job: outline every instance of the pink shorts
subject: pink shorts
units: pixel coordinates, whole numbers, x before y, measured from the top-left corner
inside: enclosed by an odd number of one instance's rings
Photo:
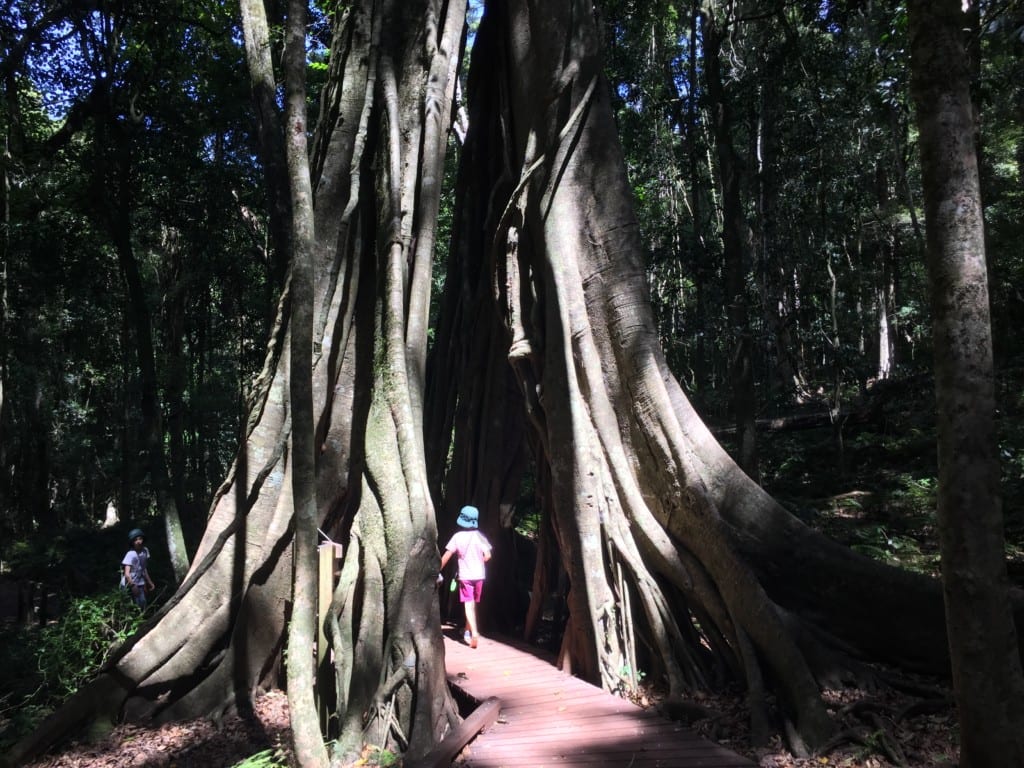
[[[470,602],[480,602],[484,580],[480,579],[474,580],[463,580],[459,579],[459,586],[460,601],[463,603]]]

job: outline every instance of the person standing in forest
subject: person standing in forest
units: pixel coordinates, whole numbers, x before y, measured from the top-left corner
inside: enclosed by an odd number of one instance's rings
[[[472,648],[477,648],[479,635],[476,611],[476,605],[480,602],[485,578],[485,564],[491,557],[491,545],[483,534],[478,530],[479,520],[479,511],[475,506],[468,505],[461,508],[457,523],[462,530],[456,532],[448,542],[441,560],[442,571],[453,555],[458,554],[458,576],[460,599],[464,607],[466,620],[464,639]]]
[[[144,609],[147,603],[146,592],[152,590],[155,586],[149,575],[148,570],[149,551],[144,545],[144,532],[137,528],[131,530],[128,536],[131,547],[126,553],[122,561],[122,584],[130,590],[133,601],[140,609]]]

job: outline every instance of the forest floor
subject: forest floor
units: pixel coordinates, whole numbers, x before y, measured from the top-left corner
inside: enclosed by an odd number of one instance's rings
[[[762,768],[897,768],[953,768],[957,765],[956,717],[948,702],[936,711],[899,718],[920,702],[918,698],[891,692],[834,694],[835,713],[845,727],[834,748],[808,758],[796,758],[777,741],[757,749],[749,744],[745,704],[740,696],[704,697],[699,703],[718,715],[690,724],[695,731],[748,758]],[[253,768],[296,765],[291,757],[287,696],[279,690],[258,695],[250,716],[231,716],[216,724],[204,718],[152,727],[122,724],[100,739],[70,743],[59,751],[27,764],[23,768],[229,768],[245,761]]]
[[[762,768],[956,768],[959,759],[958,728],[955,709],[951,698],[923,698],[889,689],[872,691],[845,689],[824,693],[833,717],[839,725],[838,733],[828,745],[813,756],[797,757],[783,745],[780,737],[774,737],[770,744],[758,747],[750,744],[746,704],[740,696],[709,697],[699,703],[721,714],[716,717],[695,722],[690,726],[703,736],[747,757]]]
[[[280,691],[270,691],[259,695],[253,701],[253,712],[245,716],[231,715],[216,724],[208,719],[195,719],[151,727],[134,724],[121,724],[102,737],[70,743],[59,751],[25,764],[24,768],[227,768],[249,759],[252,766],[294,765],[291,754],[287,695]],[[265,752],[263,761],[250,759]]]
[[[800,519],[870,557],[937,576],[939,563],[935,515],[936,471],[932,382],[926,377],[875,388],[869,398],[848,404],[851,415],[840,430],[826,426],[766,430],[761,436],[762,484]],[[746,703],[739,692],[704,696],[695,702],[713,714],[688,724],[697,732],[745,756],[763,768],[855,768],[952,768],[958,761],[958,729],[955,708],[945,681],[904,678],[896,685],[826,692],[825,696],[841,732],[832,746],[811,757],[797,758],[778,740],[760,748],[750,744]],[[220,723],[198,720],[154,727],[121,724],[99,740],[66,745],[62,751],[30,764],[29,768],[138,768],[234,766],[248,759],[250,768],[284,766],[290,764],[287,697],[278,690],[259,696],[249,717],[227,717]],[[1000,442],[1008,566],[1012,582],[1024,587],[1024,417],[1024,388],[1005,385],[1000,395]],[[640,704],[657,707],[656,691]],[[892,679],[894,672],[878,669],[878,679]],[[1021,371],[1009,379],[1020,384]]]

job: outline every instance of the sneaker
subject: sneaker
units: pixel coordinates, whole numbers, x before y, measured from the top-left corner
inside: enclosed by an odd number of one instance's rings
[[[474,649],[477,648],[478,643],[478,639],[477,636],[472,636],[470,642],[470,647]]]
[[[471,644],[471,634],[469,630],[466,630],[463,637],[466,644]]]

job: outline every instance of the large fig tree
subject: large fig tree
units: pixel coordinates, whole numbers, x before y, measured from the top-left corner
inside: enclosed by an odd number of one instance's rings
[[[465,6],[433,0],[340,4],[332,10],[331,58],[304,180],[293,140],[279,129],[271,36],[263,2],[242,2],[246,47],[261,128],[261,145],[270,183],[288,186],[271,197],[293,203],[276,206],[274,227],[290,232],[290,248],[307,250],[312,270],[312,355],[310,360],[315,450],[315,503],[320,528],[345,545],[341,576],[326,625],[335,667],[335,685],[318,693],[334,702],[330,722],[339,760],[358,753],[365,740],[416,756],[432,747],[456,715],[446,688],[435,580],[438,558],[433,508],[426,484],[422,415],[432,255],[456,69],[463,38]],[[11,756],[16,762],[95,716],[165,719],[221,713],[246,702],[259,684],[278,681],[293,606],[308,606],[300,566],[293,596],[293,553],[310,553],[317,543],[295,537],[317,535],[307,524],[296,525],[293,470],[303,466],[292,437],[293,414],[289,370],[291,342],[289,317],[298,273],[293,273],[282,298],[264,369],[255,384],[238,460],[213,501],[205,534],[185,583],[140,635],[127,645],[94,683],[78,693]],[[288,131],[303,131],[301,77],[288,78]],[[289,38],[293,65],[303,43]],[[312,223],[301,190],[311,189]],[[288,656],[312,651],[301,646],[288,649]]]
[[[597,30],[591,2],[532,3],[510,0],[491,3],[476,39],[470,85],[471,111],[453,250],[444,300],[431,392],[446,406],[430,410],[427,434],[456,436],[451,463],[431,465],[433,478],[447,473],[446,489],[485,502],[491,535],[500,535],[518,492],[522,445],[532,449],[539,498],[570,583],[569,618],[559,654],[563,666],[614,691],[632,692],[642,669],[650,679],[664,680],[672,700],[713,681],[738,678],[748,689],[755,741],[768,737],[770,700],[778,700],[791,745],[801,750],[822,745],[835,730],[822,696],[823,688],[874,678],[865,661],[878,660],[942,675],[949,669],[941,592],[934,581],[870,561],[807,528],[747,477],[713,439],[667,368],[655,330],[645,283],[639,232],[597,49]],[[527,628],[553,586],[553,573],[537,570]],[[509,367],[518,383],[518,396],[509,393]]]

